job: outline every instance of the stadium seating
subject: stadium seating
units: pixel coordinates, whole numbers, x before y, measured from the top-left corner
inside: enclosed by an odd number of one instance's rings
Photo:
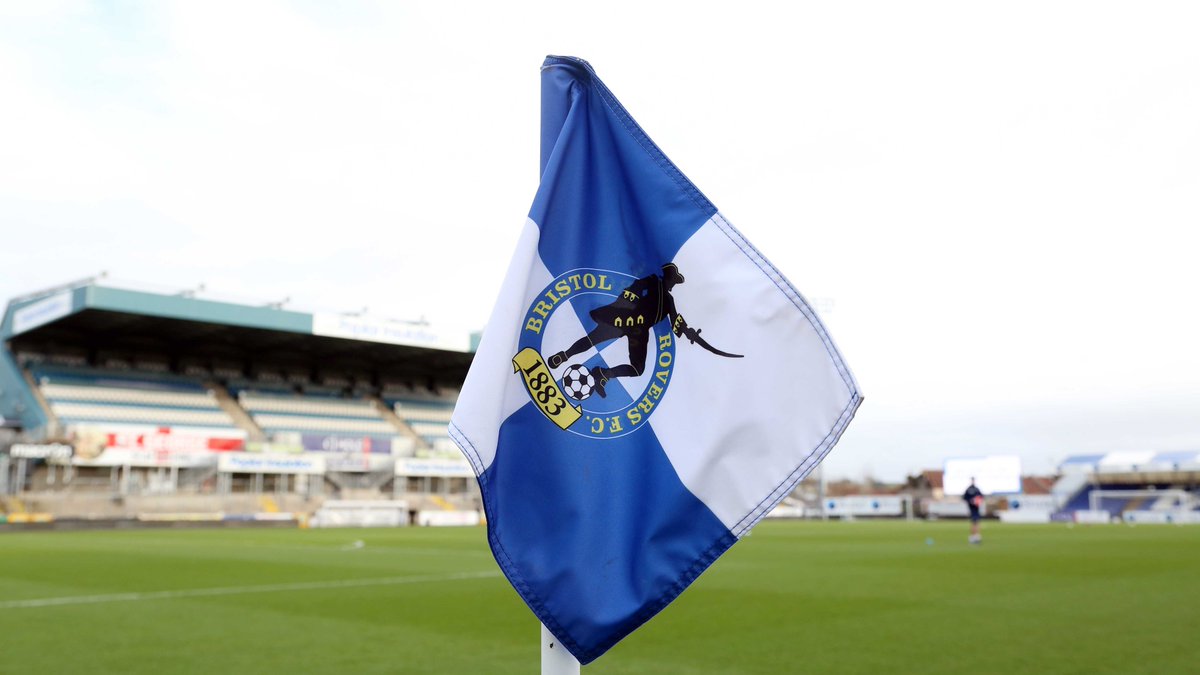
[[[34,364],[29,367],[30,374],[61,424],[68,427],[80,424],[114,424],[162,427],[169,426],[235,428],[234,424],[200,380],[182,375],[131,370],[125,371],[76,366]]]
[[[369,401],[361,399],[338,398],[318,393],[286,393],[277,389],[264,391],[260,386],[253,389],[241,389],[237,391],[237,400],[263,430],[269,434],[281,432],[305,432],[329,434],[372,435],[394,435],[398,432],[393,426],[383,419]]]
[[[1080,510],[1091,510],[1091,496],[1094,491],[1101,490],[1107,493],[1099,499],[1097,505],[1100,510],[1108,511],[1111,516],[1119,516],[1126,511],[1135,510],[1168,510],[1178,508],[1175,498],[1167,497],[1162,498],[1145,496],[1140,494],[1127,497],[1112,494],[1113,492],[1130,491],[1139,491],[1147,489],[1168,489],[1170,486],[1120,485],[1087,485],[1068,501],[1058,513],[1062,517]]]
[[[111,424],[163,427],[198,427],[234,430],[238,426],[205,385],[203,376],[71,365],[31,364],[28,370],[62,425]],[[369,437],[378,440],[395,438],[400,431],[383,417],[366,397],[347,397],[340,388],[309,385],[298,388],[293,382],[233,379],[228,382],[228,392],[266,434],[293,433]],[[430,443],[448,438],[446,430],[455,395],[416,390],[403,390],[408,422],[416,421],[415,430]]]
[[[448,426],[458,394],[457,390],[446,390],[436,393],[426,389],[414,388],[414,389],[385,390],[383,398],[386,403],[391,406],[397,415],[412,427],[415,432],[432,447],[446,447],[451,442],[448,433]]]

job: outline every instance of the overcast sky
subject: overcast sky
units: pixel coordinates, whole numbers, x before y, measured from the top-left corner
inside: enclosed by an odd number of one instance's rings
[[[863,387],[866,402],[826,464],[829,474],[897,479],[950,457],[1017,452],[1029,472],[1049,472],[1067,455],[1093,451],[1200,449],[1200,14],[1193,3],[1101,2],[572,3],[422,2],[363,4],[301,2],[61,3],[28,0],[0,4],[0,300],[106,270],[112,277],[170,290],[205,284],[212,293],[266,302],[291,297],[293,308],[351,310],[477,330],[484,324],[538,182],[539,64],[548,53],[585,57],[657,143],[816,306]]]

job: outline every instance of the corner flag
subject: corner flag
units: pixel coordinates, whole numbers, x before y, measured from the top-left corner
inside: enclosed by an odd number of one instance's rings
[[[543,624],[584,664],[595,659],[666,606],[795,487],[834,446],[862,401],[857,385],[820,321],[795,289],[661,152],[583,59],[549,56],[542,67],[541,183],[452,418],[449,432],[476,470],[485,508],[490,546],[503,572]]]

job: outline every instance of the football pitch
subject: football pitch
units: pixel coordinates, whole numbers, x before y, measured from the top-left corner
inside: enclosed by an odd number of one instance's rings
[[[582,672],[601,673],[1192,673],[1200,663],[1200,527],[1019,525],[989,524],[982,547],[967,546],[965,523],[860,522],[763,522],[665,611]],[[486,546],[483,528],[380,530],[166,530],[0,533],[0,673],[538,673],[538,623],[500,574]]]

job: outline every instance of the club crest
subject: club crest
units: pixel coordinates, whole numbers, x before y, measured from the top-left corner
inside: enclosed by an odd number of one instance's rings
[[[532,402],[548,420],[563,430],[590,438],[603,439],[621,437],[642,428],[666,394],[676,363],[677,338],[683,337],[720,357],[742,358],[712,347],[700,335],[700,331],[689,326],[677,310],[670,291],[685,280],[675,263],[666,263],[658,273],[640,277],[608,270],[576,269],[557,276],[531,303],[521,330],[518,353],[513,358],[514,373],[521,377]]]

